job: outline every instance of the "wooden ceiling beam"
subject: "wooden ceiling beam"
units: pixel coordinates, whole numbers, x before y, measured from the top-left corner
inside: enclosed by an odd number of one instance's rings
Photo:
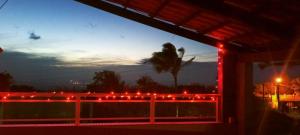
[[[126,0],[126,1],[123,6],[124,6],[125,10],[129,5],[130,3],[130,0]]]
[[[193,13],[190,15],[186,17],[181,21],[175,24],[178,26],[181,26],[185,24],[199,15],[201,11],[199,8],[198,10]]]
[[[230,21],[224,21],[220,23],[210,27],[206,29],[201,31],[202,34],[208,34],[214,31],[224,27],[226,25],[230,23]]]
[[[185,29],[179,27],[174,25],[169,24],[159,20],[154,19],[150,17],[124,9],[106,2],[105,1],[85,0],[75,0],[77,1],[84,4],[100,9],[107,12],[115,14],[122,17],[127,18],[140,23],[156,28],[175,34],[206,44],[213,46],[217,46],[216,45],[219,41],[211,37],[206,36],[200,33],[195,32]],[[249,51],[241,47],[237,46],[233,44],[226,44],[225,49],[232,50],[245,51]]]
[[[170,0],[164,0],[156,9],[153,13],[150,14],[150,17],[154,18],[155,17],[159,14],[159,12],[163,9],[169,4]]]
[[[295,32],[291,26],[283,25],[271,20],[258,15],[254,13],[237,8],[223,2],[225,1],[222,0],[187,0],[186,2],[196,5],[201,8],[214,12],[223,16],[239,20],[257,29],[259,29],[268,33],[271,33],[278,36],[279,37],[284,38],[288,38],[294,35],[294,31]]]

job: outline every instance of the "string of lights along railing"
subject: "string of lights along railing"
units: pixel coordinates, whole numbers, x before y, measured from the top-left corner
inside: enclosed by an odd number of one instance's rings
[[[186,91],[180,94],[162,93],[141,93],[143,92],[130,93],[126,92],[122,93],[118,93],[112,92],[106,93],[84,92],[86,93],[64,92],[57,92],[0,92],[0,99],[1,105],[0,109],[2,113],[0,111],[0,126],[20,126],[20,122],[22,126],[34,126],[41,125],[39,122],[42,122],[42,125],[48,125],[52,126],[65,125],[77,126],[94,124],[99,125],[116,125],[147,124],[193,124],[214,123],[219,122],[220,111],[219,102],[221,95],[219,94],[200,94],[189,93]],[[31,105],[43,103],[42,106],[47,108],[45,103],[59,103],[59,104],[67,107],[70,102],[73,108],[67,111],[71,111],[71,118],[69,117],[47,118],[19,118],[2,116],[10,113],[6,107],[14,107],[15,104],[31,103]],[[113,110],[121,106],[113,107],[114,103],[125,105],[131,105],[135,107],[131,108],[125,108],[131,110],[137,109],[136,103],[140,104],[144,108],[144,112],[140,112],[130,116],[125,115],[125,116],[118,114],[117,117],[109,115],[104,117],[103,114],[95,116],[84,116],[87,110],[86,103],[93,105],[107,105]],[[192,104],[209,104],[211,110],[209,115],[203,117],[201,114],[195,115],[179,115],[179,106],[185,108]],[[168,116],[159,114],[163,104],[166,108],[176,105],[176,115]],[[205,107],[195,107],[199,109],[208,109]],[[106,114],[116,113],[114,112],[106,112]],[[63,112],[67,110],[57,110]],[[165,110],[168,112],[171,110]]]
[[[92,92],[80,93],[76,93],[66,92],[60,91],[62,92],[0,92],[0,96],[1,102],[7,102],[11,101],[18,102],[26,102],[35,101],[39,102],[48,101],[58,101],[69,102],[74,101],[79,98],[83,101],[87,100],[92,101],[105,101],[109,100],[109,101],[113,100],[132,101],[141,100],[150,101],[152,97],[153,99],[159,101],[174,101],[178,102],[183,101],[188,101],[192,102],[196,101],[207,102],[215,102],[217,97],[220,95],[218,94],[190,94],[185,91],[181,94],[153,93],[140,93],[142,92],[130,93],[127,92],[123,93],[116,93],[112,92],[108,93],[98,93]]]

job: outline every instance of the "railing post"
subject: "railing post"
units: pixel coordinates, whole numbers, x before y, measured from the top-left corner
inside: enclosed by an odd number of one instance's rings
[[[217,96],[215,97],[216,99],[216,103],[215,101],[216,107],[216,122],[220,122],[220,118],[219,105],[219,98],[221,97]]]
[[[80,125],[80,114],[81,106],[80,108],[81,104],[80,97],[81,99],[80,95],[78,95],[76,96],[75,109],[75,125],[78,126]]]
[[[150,124],[154,124],[155,122],[155,99],[154,95],[152,95],[150,101]]]
[[[4,119],[4,103],[5,102],[1,101],[1,106],[0,110],[1,108],[0,115],[0,125],[4,123],[3,122],[2,120]]]

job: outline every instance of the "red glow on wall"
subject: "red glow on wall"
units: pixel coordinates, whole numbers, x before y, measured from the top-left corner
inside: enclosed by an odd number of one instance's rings
[[[217,59],[218,63],[217,71],[218,73],[218,79],[217,77],[218,84],[217,86],[219,93],[222,93],[223,87],[223,60],[224,54],[225,52],[223,47],[225,46],[221,43],[218,43],[218,61]]]
[[[217,44],[218,50],[218,57],[217,62],[218,60],[217,69],[218,76],[217,79],[217,86],[216,86],[218,90],[218,94],[222,95],[221,96],[220,99],[214,99],[216,98],[212,97],[211,100],[215,101],[217,100],[218,104],[217,110],[216,111],[217,121],[221,121],[219,120],[222,119],[222,114],[219,112],[223,110],[222,105],[223,107],[223,98],[222,100],[223,96],[223,69],[224,57],[225,53],[224,44],[220,43]]]

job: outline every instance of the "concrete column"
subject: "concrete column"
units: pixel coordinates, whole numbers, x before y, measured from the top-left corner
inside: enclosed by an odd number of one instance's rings
[[[251,105],[252,103],[251,99],[253,90],[253,78],[252,63],[248,63],[239,61],[238,63],[237,61],[237,71],[236,69],[237,75],[237,100],[236,104],[237,108],[237,120],[238,134],[241,135],[245,135],[246,133],[246,128],[247,118],[249,111],[253,106]],[[251,114],[249,115],[253,115],[255,114]]]
[[[224,53],[223,60],[223,80],[222,101],[221,101],[223,105],[222,110],[222,118],[224,123],[235,124],[236,122],[236,108],[237,98],[236,100],[237,94],[237,71],[236,73],[237,67],[237,54],[234,52],[227,51]]]
[[[246,62],[239,60],[239,52],[234,52],[226,51],[223,58],[223,106],[222,110],[223,120],[225,124],[229,124],[236,127],[236,130],[234,134],[244,135],[245,134],[247,111],[250,106],[251,108],[251,98],[253,90],[252,63]]]

